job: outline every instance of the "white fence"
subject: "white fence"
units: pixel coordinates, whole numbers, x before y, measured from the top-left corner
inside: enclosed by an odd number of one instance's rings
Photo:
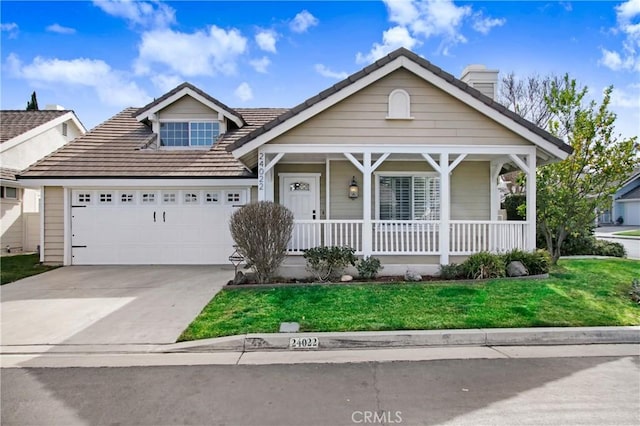
[[[488,251],[492,252],[503,251],[509,251],[515,249],[527,250],[527,223],[522,221],[450,221],[450,254],[459,255],[467,255],[482,251]]]

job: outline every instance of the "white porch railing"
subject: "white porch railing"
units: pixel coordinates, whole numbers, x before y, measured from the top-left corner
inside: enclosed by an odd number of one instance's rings
[[[466,255],[482,251],[500,252],[515,249],[527,250],[528,224],[523,221],[450,221],[449,251],[450,255]],[[372,220],[372,255],[440,255],[440,221],[400,221]],[[354,248],[357,254],[363,254],[363,220],[295,220],[291,241],[288,247],[290,254],[302,254],[305,249],[318,246],[348,246]]]
[[[509,251],[515,249],[527,250],[527,222],[523,221],[457,221],[450,221],[450,254],[457,255],[466,255],[482,251],[498,252],[499,251]]]

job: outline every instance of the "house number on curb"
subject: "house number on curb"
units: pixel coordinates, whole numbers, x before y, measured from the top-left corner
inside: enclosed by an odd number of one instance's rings
[[[319,345],[319,339],[316,337],[291,337],[289,347],[291,349],[317,349]]]

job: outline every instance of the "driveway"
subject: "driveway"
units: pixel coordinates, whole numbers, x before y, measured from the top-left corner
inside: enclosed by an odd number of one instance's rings
[[[602,227],[596,228],[594,234],[597,239],[620,243],[624,246],[627,253],[627,257],[630,259],[640,260],[640,237],[628,237],[615,235],[614,233],[631,230],[639,229],[639,226],[612,226],[608,227]]]
[[[217,266],[71,266],[58,269],[5,285],[0,288],[1,306],[1,345],[92,344],[152,344],[173,343],[192,320],[233,275],[232,268]]]

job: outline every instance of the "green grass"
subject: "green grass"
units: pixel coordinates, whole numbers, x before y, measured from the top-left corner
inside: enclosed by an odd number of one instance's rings
[[[635,230],[623,231],[622,231],[614,233],[614,235],[629,236],[635,236],[640,237],[640,229]]]
[[[54,266],[47,266],[39,264],[39,254],[28,254],[26,255],[4,256],[0,258],[0,285],[2,285],[30,276],[42,273],[57,268]]]
[[[301,331],[359,331],[417,329],[438,329],[508,327],[640,325],[640,307],[627,297],[633,277],[640,277],[640,262],[620,259],[595,260],[587,259],[561,261],[546,280],[493,280],[479,283],[375,284],[340,286],[285,287],[256,289],[226,289],[217,294],[180,337],[180,341],[256,332],[278,332],[280,322],[300,322]]]

